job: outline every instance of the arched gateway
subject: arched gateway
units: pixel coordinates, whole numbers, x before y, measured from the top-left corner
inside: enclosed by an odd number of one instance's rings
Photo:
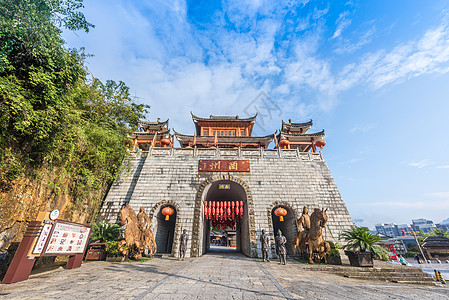
[[[324,131],[309,133],[313,121],[302,123],[282,122],[280,132],[264,136],[253,136],[252,132],[256,122],[256,116],[241,118],[237,116],[211,116],[207,118],[198,117],[192,114],[195,130],[193,136],[179,133],[172,134],[167,121],[139,122],[139,130],[133,134],[133,148],[124,161],[120,178],[111,186],[100,213],[100,219],[116,223],[118,212],[123,205],[129,203],[137,212],[142,206],[152,219],[152,228],[157,240],[159,252],[178,256],[180,233],[185,229],[189,237],[185,257],[195,257],[206,253],[210,245],[209,233],[211,220],[215,228],[217,219],[204,215],[204,204],[219,203],[242,204],[243,210],[241,216],[223,217],[228,222],[226,230],[235,226],[237,239],[235,245],[238,251],[250,257],[261,257],[260,232],[264,228],[273,245],[275,230],[280,229],[287,238],[289,255],[291,242],[297,229],[295,220],[304,206],[310,208],[328,208],[328,228],[335,238],[342,231],[350,228],[353,224],[330,171],[322,154],[316,149],[324,145]],[[167,220],[160,214],[166,204],[173,207],[173,215]],[[286,211],[282,221],[273,212],[281,205]],[[274,247],[270,247],[270,257],[275,256]],[[220,235],[224,231],[223,226],[215,234]],[[175,138],[179,143],[179,148],[174,147]],[[221,184],[229,189],[220,189]]]
[[[251,192],[247,183],[241,179],[230,175],[218,175],[205,179],[200,185],[196,196],[193,229],[193,236],[198,238],[192,240],[191,256],[198,256],[208,252],[210,245],[210,229],[211,221],[205,217],[204,208],[204,201],[212,201],[216,202],[229,201],[239,201],[243,202],[243,212],[242,216],[236,223],[236,250],[249,257],[257,257],[257,240],[255,228],[254,211],[254,206]],[[221,189],[220,186],[227,186],[227,189]]]

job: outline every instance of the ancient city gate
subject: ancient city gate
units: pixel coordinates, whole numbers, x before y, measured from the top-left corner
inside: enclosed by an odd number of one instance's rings
[[[245,255],[252,257],[261,257],[261,250],[258,246],[258,237],[263,229],[270,234],[270,241],[273,246],[275,233],[279,228],[288,239],[288,252],[291,253],[291,242],[297,230],[295,219],[300,216],[301,209],[306,205],[311,211],[315,208],[328,208],[328,232],[334,236],[326,236],[326,240],[333,240],[343,231],[352,227],[353,223],[323,156],[316,148],[324,146],[324,132],[308,133],[313,121],[302,123],[282,122],[280,133],[266,136],[251,136],[256,117],[244,118],[237,116],[214,116],[203,118],[191,115],[195,126],[195,135],[187,135],[176,132],[172,135],[167,122],[139,122],[140,129],[133,134],[132,150],[124,161],[121,174],[111,187],[100,212],[99,220],[117,223],[117,216],[121,207],[129,203],[136,212],[143,207],[152,220],[152,228],[157,240],[158,252],[177,256],[179,252],[179,238],[182,230],[186,229],[189,236],[186,257],[195,257],[206,253],[210,244],[209,236],[210,222],[204,215],[204,202],[243,201],[243,214],[237,225],[237,249]],[[173,207],[173,213],[167,221],[161,214],[165,206]],[[274,212],[280,205],[285,210],[282,222]],[[231,188],[225,191],[216,187],[225,183]],[[180,148],[173,147],[175,137],[179,141]],[[270,250],[270,257],[275,256],[274,245]]]
[[[257,256],[257,247],[255,227],[253,199],[248,184],[239,178],[236,178],[231,175],[217,175],[203,181],[198,188],[195,204],[194,222],[193,226],[192,255],[201,255],[207,252],[210,246],[210,234],[211,220],[206,217],[204,207],[204,201],[212,201],[218,203],[225,201],[229,202],[238,201],[243,203],[243,213],[236,223],[236,234],[237,243],[236,250],[249,257]],[[226,190],[219,187],[221,186],[227,186]]]

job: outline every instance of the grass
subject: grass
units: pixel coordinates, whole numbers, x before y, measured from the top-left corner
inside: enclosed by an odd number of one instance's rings
[[[152,259],[151,257],[142,257],[142,259],[140,260],[128,259],[130,258],[125,259],[124,262],[144,262],[148,261]]]

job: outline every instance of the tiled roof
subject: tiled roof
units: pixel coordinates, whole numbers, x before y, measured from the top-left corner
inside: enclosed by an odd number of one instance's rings
[[[204,118],[196,116],[191,112],[192,118],[195,121],[250,121],[254,122],[257,116],[257,112],[254,116],[247,118],[240,118],[238,115],[234,116],[216,116],[210,115],[210,117],[208,118]]]
[[[147,126],[156,126],[167,125],[169,120],[168,118],[165,122],[155,121],[156,122],[143,121],[139,121],[138,123],[140,127]]]
[[[309,122],[301,123],[292,123],[290,119],[288,124],[282,120],[282,126],[293,127],[303,128],[306,127],[311,127],[313,124],[312,118]]]
[[[278,133],[278,138],[279,136],[290,137],[323,137],[325,135],[324,131],[325,133],[324,129],[321,131],[316,133],[304,134],[297,134],[287,133],[281,132],[279,135]]]

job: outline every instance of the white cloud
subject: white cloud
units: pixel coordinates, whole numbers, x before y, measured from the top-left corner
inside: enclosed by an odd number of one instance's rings
[[[339,15],[339,17],[336,22],[337,26],[337,27],[332,37],[331,37],[332,39],[339,38],[341,35],[343,30],[348,27],[351,23],[352,22],[351,20],[346,18],[348,15],[349,17],[349,13],[347,10]]]
[[[429,193],[425,194],[425,196],[437,198],[440,198],[449,199],[449,192],[432,192],[434,193]]]
[[[418,162],[411,162],[407,164],[410,166],[415,167],[421,169],[419,168],[423,168],[430,165],[430,162],[426,159],[424,160],[422,160]]]
[[[136,95],[152,106],[152,118],[165,115],[187,124],[190,120],[187,112],[191,108],[207,115],[211,113],[236,113],[263,90],[272,98],[282,104],[283,109],[299,119],[317,111],[331,111],[337,103],[339,94],[358,85],[368,84],[375,89],[413,77],[436,72],[449,72],[449,28],[445,21],[438,27],[427,31],[421,38],[403,43],[390,50],[381,49],[364,55],[361,60],[349,59],[336,70],[332,57],[321,58],[320,51],[324,36],[324,23],[313,19],[326,17],[329,8],[312,8],[308,15],[296,18],[291,31],[286,30],[287,22],[284,17],[296,4],[286,8],[284,4],[265,1],[230,2],[223,5],[223,11],[215,11],[213,18],[217,23],[205,30],[190,23],[186,1],[151,1],[131,3],[112,0],[108,7],[96,2],[85,3],[95,8],[97,15],[93,17],[97,26],[81,43],[91,52],[97,56],[89,60],[89,68],[98,78],[124,80]],[[344,43],[336,52],[349,53],[369,42],[374,32],[374,24],[352,44],[342,37],[342,32],[350,23],[350,12],[341,13],[333,37]],[[223,28],[225,14],[237,29]],[[351,132],[371,130],[367,127],[353,128]],[[284,33],[289,37],[277,40]],[[312,4],[302,1],[303,6]]]
[[[438,166],[435,168],[442,169],[449,169],[449,165],[440,165],[442,166]]]
[[[377,127],[379,125],[375,124],[366,124],[364,125],[359,125],[351,129],[350,132],[353,133],[361,132],[364,133],[373,129]]]
[[[316,7],[315,8],[313,14],[313,19],[315,19],[316,20],[321,18],[328,13],[329,9],[329,4],[326,8],[321,10]]]
[[[376,30],[374,26],[373,26],[359,37],[357,42],[355,42],[349,39],[345,40],[343,45],[339,47],[334,50],[335,53],[340,54],[351,53],[362,48],[365,45],[371,42],[373,36]]]
[[[396,83],[414,77],[435,72],[440,73],[448,72],[449,64],[449,28],[448,24],[445,20],[438,28],[428,30],[420,39],[401,44],[395,47],[389,52],[382,50],[366,56],[365,59],[370,60],[369,68],[365,74],[361,73],[356,75],[377,89],[382,87],[387,84]],[[367,65],[363,61],[360,66]]]

